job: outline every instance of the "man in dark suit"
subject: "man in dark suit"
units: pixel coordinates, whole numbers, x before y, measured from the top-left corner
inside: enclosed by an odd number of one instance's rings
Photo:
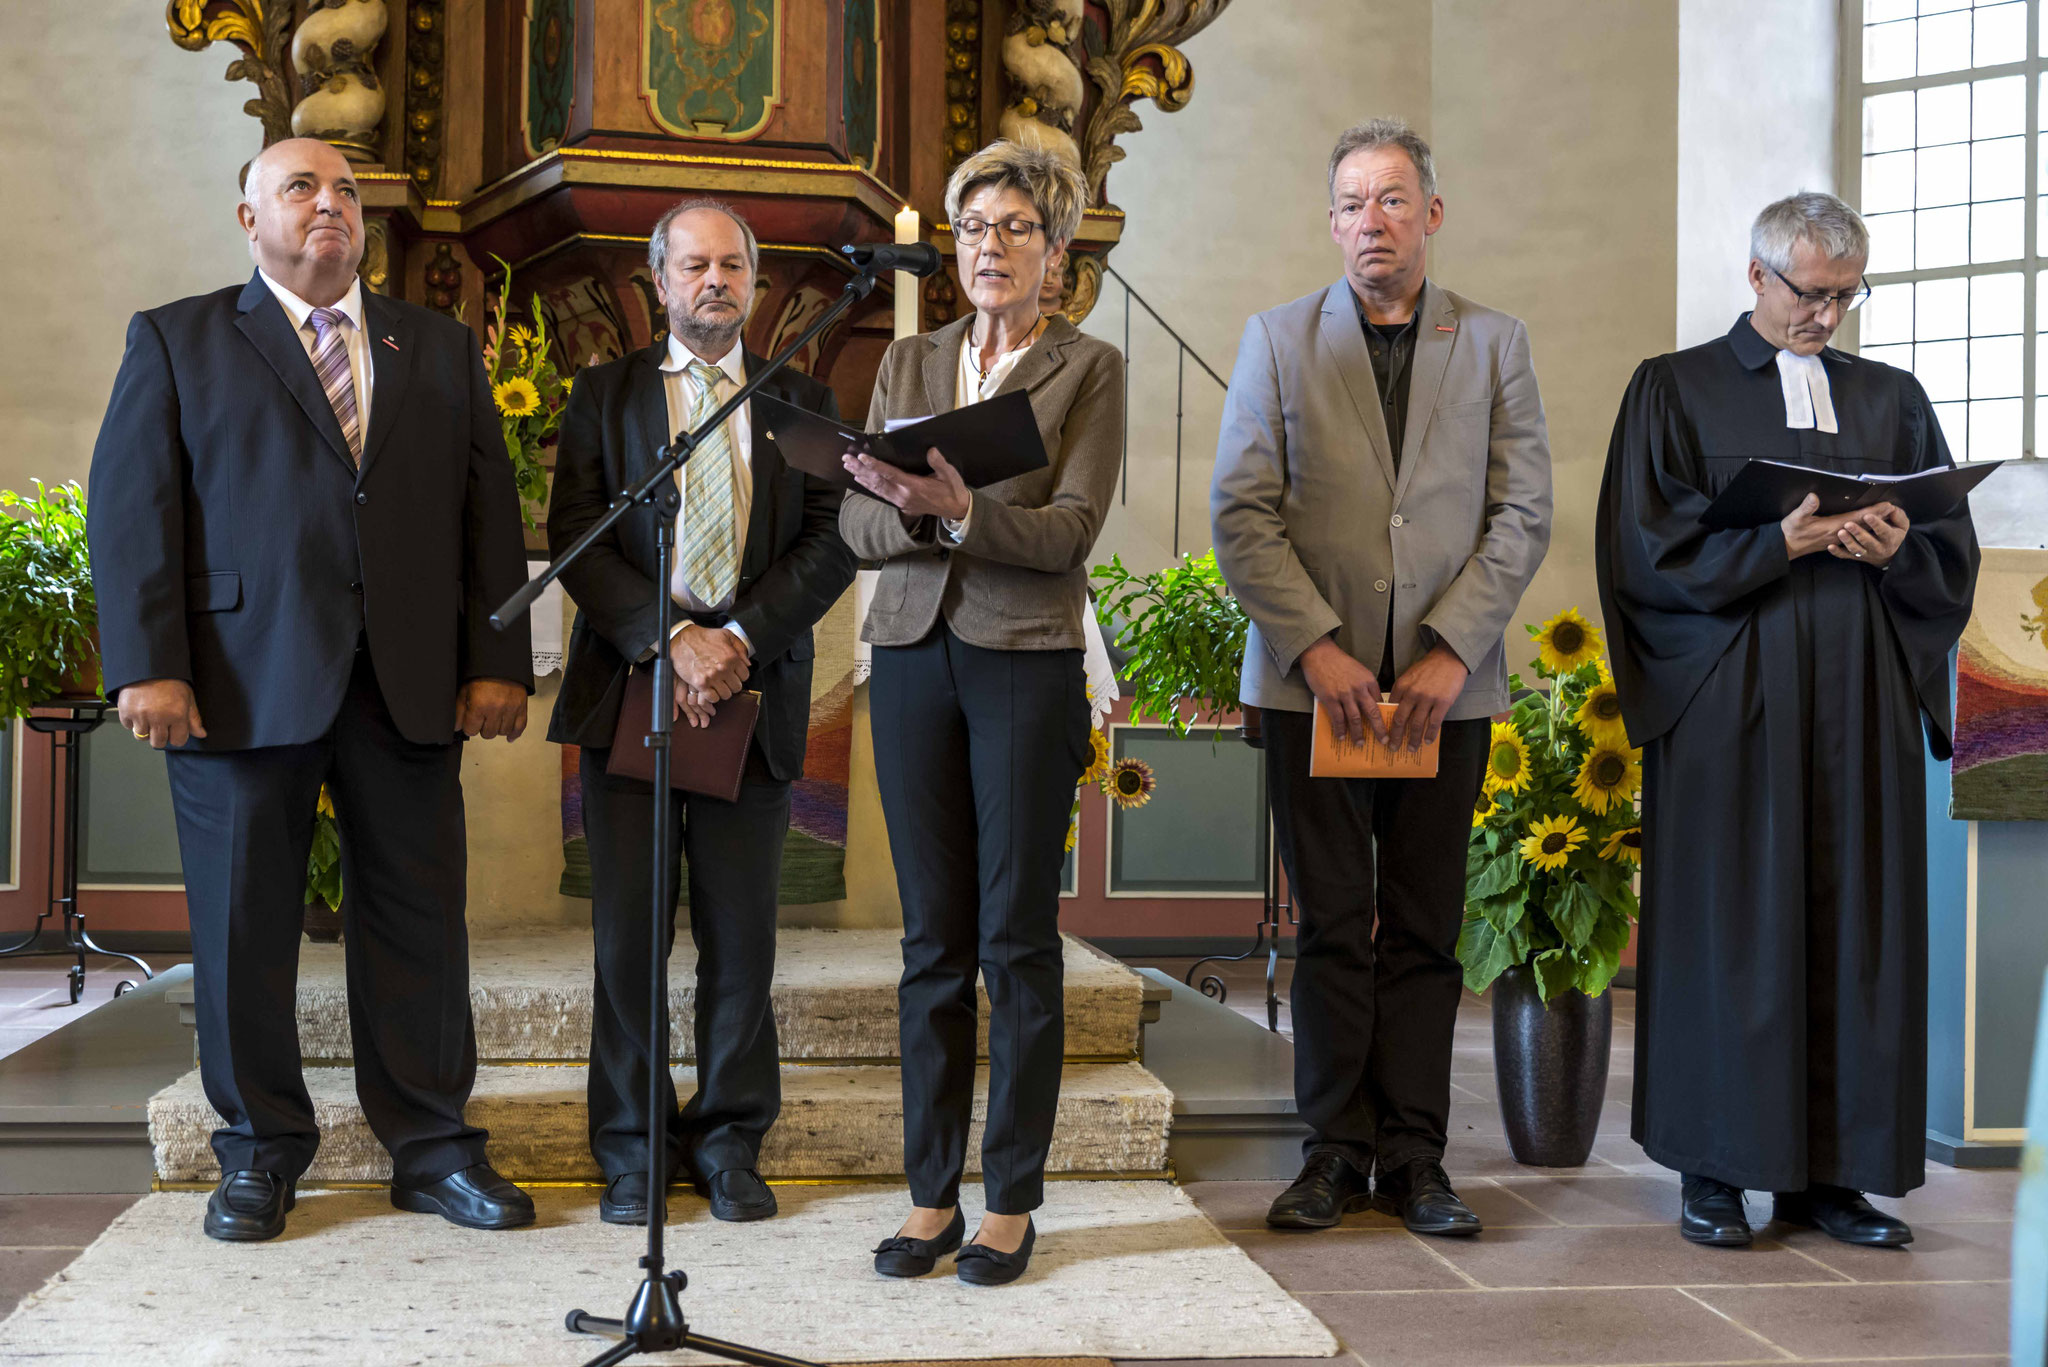
[[[467,328],[426,310],[363,292],[355,274],[365,239],[355,181],[344,158],[327,143],[298,138],[273,145],[249,165],[240,216],[258,271],[247,284],[136,314],[93,458],[88,525],[107,690],[131,732],[166,751],[191,921],[202,1082],[223,1123],[212,1139],[224,1176],[207,1206],[205,1233],[233,1241],[276,1236],[320,1139],[300,1066],[294,984],[308,854],[321,784],[332,789],[341,837],[349,1005],[358,1096],[370,1126],[393,1158],[392,1204],[477,1228],[508,1228],[534,1219],[532,1202],[485,1164],[485,1133],[462,1120],[476,1065],[467,978],[465,834],[459,735],[514,738],[524,729],[531,673],[527,630],[493,632],[487,614],[526,577],[513,478],[477,345]]]
[[[581,745],[581,788],[592,873],[596,979],[589,1090],[591,1148],[608,1180],[599,1213],[614,1224],[648,1219],[647,1138],[657,1118],[665,1131],[668,1168],[690,1173],[720,1220],[771,1217],[777,1204],[756,1170],[760,1142],[779,1112],[779,1052],[771,1001],[779,875],[793,780],[801,775],[809,717],[813,625],[847,590],[857,564],[837,532],[838,491],[790,467],[745,406],[696,451],[682,473],[672,593],[681,619],[667,642],[657,641],[656,512],[636,509],[562,577],[579,610],[549,739]],[[558,554],[598,520],[613,497],[645,476],[675,431],[700,426],[763,362],[740,342],[759,259],[753,232],[726,205],[690,200],[665,213],[652,234],[649,260],[669,326],[668,340],[578,375],[562,428],[549,521],[551,548]],[[677,792],[669,838],[688,861],[691,933],[699,951],[695,1016],[696,1094],[678,1112],[665,1061],[647,1058],[653,794],[645,782],[606,776],[627,678],[633,667],[674,669],[678,704],[690,726],[707,725],[719,704],[744,688],[761,694],[761,711],[736,802]],[[832,391],[807,375],[785,370],[764,391],[800,408],[837,416]],[[659,1118],[646,1113],[650,1066],[661,1070],[664,1101]]]

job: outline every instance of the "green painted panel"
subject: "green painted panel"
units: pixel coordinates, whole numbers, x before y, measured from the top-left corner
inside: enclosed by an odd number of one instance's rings
[[[642,75],[653,118],[665,129],[688,137],[736,140],[750,136],[765,126],[779,99],[780,55],[779,15],[776,0],[643,0],[646,41]]]
[[[857,163],[872,169],[877,155],[879,124],[880,53],[878,8],[876,0],[845,0],[842,99],[848,154]]]
[[[1227,732],[1219,739],[1203,728],[1180,740],[1166,730],[1119,727],[1112,732],[1116,758],[1136,757],[1151,766],[1158,782],[1153,798],[1145,807],[1127,811],[1112,806],[1110,889],[1113,893],[1173,894],[1257,894],[1263,890],[1268,845],[1265,814],[1263,755]]]
[[[574,87],[575,47],[575,0],[528,0],[526,35],[525,133],[529,151],[537,156],[556,147],[567,130]]]

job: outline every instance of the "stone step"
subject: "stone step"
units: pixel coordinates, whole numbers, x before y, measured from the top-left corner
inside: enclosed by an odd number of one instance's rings
[[[901,1178],[903,1166],[900,1069],[885,1066],[785,1065],[781,1117],[767,1136],[759,1167],[766,1177],[790,1179]],[[572,1066],[482,1066],[465,1116],[489,1132],[488,1159],[510,1180],[533,1182],[597,1181],[601,1175],[587,1148],[586,1067]],[[1060,1175],[1166,1175],[1172,1093],[1139,1064],[1067,1065],[1064,1076],[1047,1172]],[[389,1181],[389,1157],[370,1131],[355,1097],[353,1069],[316,1066],[305,1071],[322,1141],[304,1184]],[[208,1140],[218,1122],[193,1071],[151,1097],[148,1112],[156,1179],[163,1183],[214,1183],[220,1174]],[[986,1066],[978,1071],[973,1129],[968,1142],[969,1173],[978,1173],[988,1078]],[[678,1069],[677,1089],[685,1101],[694,1090],[694,1069]]]
[[[891,1061],[899,1058],[896,989],[901,972],[900,931],[784,929],[778,936],[774,1005],[782,1057],[787,1060]],[[479,1058],[487,1062],[587,1061],[594,976],[589,931],[549,928],[499,933],[471,944],[471,989]],[[1066,1055],[1074,1061],[1121,1061],[1135,1058],[1145,982],[1124,965],[1075,937],[1066,936]],[[297,1003],[301,1053],[311,1063],[338,1064],[352,1060],[343,952],[340,945],[309,944],[302,947]],[[697,951],[683,933],[670,960],[672,1055],[678,1062],[691,1057]],[[986,1056],[988,997],[980,994],[980,1050]]]

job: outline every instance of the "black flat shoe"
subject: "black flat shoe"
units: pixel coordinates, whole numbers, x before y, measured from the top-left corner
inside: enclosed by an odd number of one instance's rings
[[[777,1214],[778,1206],[773,1192],[754,1169],[729,1169],[712,1174],[709,1179],[693,1184],[695,1190],[710,1201],[712,1214],[721,1221],[746,1222],[768,1218]]]
[[[901,1278],[921,1277],[933,1272],[939,1258],[960,1248],[965,1232],[964,1213],[956,1206],[954,1216],[945,1229],[934,1239],[922,1240],[900,1235],[885,1240],[873,1250],[875,1271],[883,1275]]]
[[[1753,1231],[1747,1219],[1742,1190],[1711,1178],[1687,1175],[1682,1178],[1680,1228],[1683,1237],[1693,1243],[1715,1247],[1745,1247],[1753,1242]]]
[[[294,1182],[278,1174],[257,1170],[239,1170],[224,1175],[208,1200],[202,1227],[207,1236],[222,1241],[264,1241],[283,1233],[286,1215],[295,1205]]]
[[[1774,1219],[1790,1224],[1818,1228],[1836,1240],[1853,1245],[1871,1247],[1900,1247],[1913,1242],[1913,1233],[1907,1223],[1872,1206],[1862,1193],[1843,1188],[1816,1185],[1801,1193],[1776,1193],[1774,1199]]]
[[[1026,1233],[1016,1252],[1006,1253],[975,1243],[967,1243],[955,1257],[957,1279],[962,1282],[982,1286],[1004,1285],[1013,1282],[1022,1276],[1028,1267],[1035,1243],[1035,1223],[1027,1223]]]
[[[421,1187],[391,1186],[391,1201],[394,1207],[415,1213],[436,1214],[461,1227],[484,1230],[508,1229],[533,1224],[536,1214],[532,1199],[485,1164],[477,1164]]]
[[[1272,1202],[1265,1222],[1274,1228],[1319,1229],[1337,1225],[1345,1213],[1364,1209],[1372,1204],[1370,1178],[1337,1153],[1324,1151],[1311,1154],[1294,1182]]]
[[[1454,1192],[1440,1162],[1434,1159],[1415,1159],[1392,1173],[1380,1174],[1371,1203],[1378,1210],[1401,1218],[1406,1228],[1414,1233],[1442,1237],[1464,1237],[1482,1232],[1482,1222]]]
[[[649,1217],[649,1198],[646,1172],[631,1172],[610,1180],[599,1201],[599,1215],[602,1222],[620,1225],[645,1225]]]

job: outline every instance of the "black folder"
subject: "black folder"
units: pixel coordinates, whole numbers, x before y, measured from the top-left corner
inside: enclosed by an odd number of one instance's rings
[[[850,446],[863,446],[869,454],[912,474],[929,475],[928,449],[938,448],[971,489],[985,487],[1047,466],[1048,459],[1026,391],[1019,389],[884,433],[869,433],[765,395],[755,395],[750,416],[757,429],[768,432],[790,465],[844,489],[855,483],[841,462]]]
[[[1818,515],[1833,516],[1888,502],[1900,507],[1915,524],[1947,516],[1965,501],[1969,493],[2004,462],[1989,462],[1935,469],[1901,477],[1852,475],[1763,459],[1750,459],[1702,514],[1702,525],[1715,530],[1756,527],[1778,522],[1798,508],[1810,493],[1819,496]]]

